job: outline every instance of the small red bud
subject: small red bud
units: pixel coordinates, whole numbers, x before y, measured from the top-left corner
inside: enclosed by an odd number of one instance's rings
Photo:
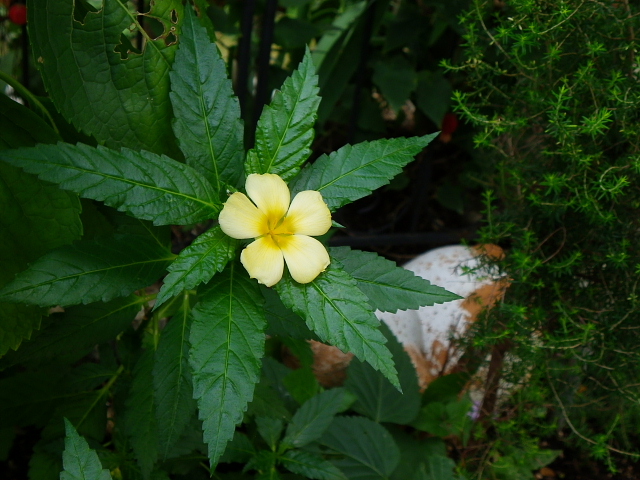
[[[444,117],[442,122],[441,129],[440,140],[447,144],[451,139],[453,133],[457,130],[458,124],[458,120],[457,116],[453,113],[447,113]]]
[[[10,21],[17,25],[25,25],[27,22],[27,9],[25,5],[21,4],[14,4],[9,8],[8,15]]]

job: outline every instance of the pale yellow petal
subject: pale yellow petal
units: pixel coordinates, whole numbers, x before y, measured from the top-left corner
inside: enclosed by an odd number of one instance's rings
[[[256,238],[268,232],[267,218],[244,194],[237,192],[231,195],[226,202],[219,216],[219,220],[220,226],[224,233],[233,238],[240,239]]]
[[[246,184],[246,190],[249,197],[266,216],[271,223],[271,228],[275,228],[277,223],[283,218],[289,208],[290,198],[290,191],[284,180],[277,175],[273,174],[251,174],[247,177]]]
[[[282,230],[288,233],[315,236],[322,235],[328,231],[331,226],[331,213],[319,192],[310,190],[300,192],[295,196],[288,211],[286,219],[283,223]]]
[[[282,278],[284,267],[283,255],[280,249],[269,235],[258,239],[247,246],[242,252],[240,258],[243,265],[251,277],[256,279],[261,283],[269,287],[274,285]]]
[[[288,236],[279,236],[278,241],[288,268],[294,280],[300,283],[308,283],[312,281],[322,272],[326,269],[330,262],[330,258],[323,244],[317,240],[311,237],[303,235],[292,235]]]

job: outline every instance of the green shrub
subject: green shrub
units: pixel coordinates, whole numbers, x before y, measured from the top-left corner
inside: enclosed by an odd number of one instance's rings
[[[560,428],[571,430],[571,437],[590,449],[594,457],[609,457],[611,452],[636,451],[640,368],[638,306],[640,174],[640,138],[638,73],[636,36],[640,26],[639,7],[631,2],[551,1],[516,0],[504,2],[477,0],[461,19],[465,32],[466,59],[460,64],[447,64],[447,69],[467,75],[468,90],[454,93],[456,110],[479,129],[474,142],[480,147],[485,173],[487,223],[481,233],[482,241],[502,244],[509,251],[503,264],[512,282],[502,306],[480,326],[475,346],[484,347],[506,339],[513,341],[523,367],[534,366],[533,379],[546,380],[547,395],[544,401],[556,405],[553,414]]]

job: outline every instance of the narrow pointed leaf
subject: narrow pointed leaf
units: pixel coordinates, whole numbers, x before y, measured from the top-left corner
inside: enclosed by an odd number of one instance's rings
[[[397,445],[387,430],[377,423],[363,417],[336,417],[319,442],[330,449],[332,453],[341,454],[344,458],[332,461],[349,479],[368,480],[388,479],[400,461],[400,453]]]
[[[157,432],[160,457],[166,460],[171,454],[174,446],[186,428],[196,408],[193,398],[193,390],[191,372],[188,362],[188,354],[189,346],[188,341],[191,319],[190,314],[189,295],[185,294],[183,300],[181,309],[171,319],[163,330],[155,356],[155,362],[153,368],[154,397],[156,406]]]
[[[133,378],[130,391],[125,403],[124,424],[126,433],[130,438],[134,454],[141,471],[143,479],[148,479],[155,463],[158,458],[158,447],[157,428],[153,390],[153,379],[152,372],[154,361],[154,353],[153,349],[146,349],[136,363],[133,372]]]
[[[137,152],[126,149],[116,151],[99,146],[95,148],[82,144],[74,145],[59,143],[55,145],[39,145],[33,148],[0,151],[0,159],[23,169],[29,173],[36,174],[43,180],[59,184],[61,188],[76,192],[82,197],[98,200],[141,219],[151,220],[157,225],[193,223],[215,217],[222,207],[212,186],[190,167],[175,161],[163,155],[158,155],[145,151]]]
[[[231,83],[227,76],[227,69],[215,43],[211,42],[206,31],[191,8],[186,8],[183,22],[179,48],[170,74],[171,82],[171,91],[170,96],[175,116],[173,128],[187,163],[205,177],[218,191],[222,190],[223,182],[238,187],[243,177],[243,160],[244,156],[243,135],[243,123],[240,117],[240,107],[238,99],[234,96]]]
[[[74,19],[74,14],[79,14],[81,4],[72,0],[34,0],[29,4],[28,15],[29,36],[33,46],[35,63],[39,67],[46,87],[58,110],[79,129],[111,148],[125,147],[162,153],[171,153],[178,150],[170,124],[171,113],[168,72],[177,48],[174,42],[166,41],[177,29],[172,19],[181,19],[184,7],[181,0],[168,0],[152,3],[149,15],[163,24],[164,32],[156,39],[150,39],[137,22],[137,16],[130,11],[128,3],[121,0],[105,0],[100,10],[88,12],[81,21]],[[130,51],[130,44],[122,32],[132,25],[146,37],[143,53]]]
[[[425,147],[436,137],[437,133],[421,137],[385,139],[345,146],[327,156],[323,155],[312,164],[303,169],[290,185],[293,194],[305,190],[319,190],[324,200],[332,211],[348,203],[368,195],[374,190],[388,183]]]
[[[98,302],[87,305],[80,305],[66,308],[64,312],[52,314],[50,325],[38,332],[36,337],[28,341],[24,342],[16,352],[10,352],[0,359],[0,368],[7,368],[18,363],[39,364],[49,361],[62,359],[68,362],[76,360],[87,354],[93,346],[112,340],[125,329],[129,329],[145,298],[132,295],[127,298],[119,298],[106,303]]]
[[[111,476],[108,470],[103,468],[98,456],[95,451],[90,448],[86,440],[79,435],[71,423],[65,419],[65,427],[66,431],[65,444],[65,448],[63,454],[63,470],[60,474],[60,480],[111,480]]]
[[[341,388],[335,388],[321,393],[313,397],[302,405],[296,413],[287,427],[286,434],[282,442],[282,446],[299,448],[304,446],[321,437],[333,420],[335,415],[343,410],[345,402],[345,391]]]
[[[419,412],[421,404],[421,399],[416,371],[408,355],[400,343],[386,325],[382,324],[381,329],[388,340],[387,345],[392,354],[402,389],[402,394],[390,385],[380,372],[373,370],[371,366],[357,359],[353,359],[348,368],[345,386],[349,391],[355,394],[358,400],[353,407],[355,411],[367,416],[377,422],[390,422],[404,425],[408,424],[415,419]]]
[[[201,235],[188,247],[181,252],[178,257],[168,268],[170,273],[165,277],[163,285],[157,297],[155,307],[156,309],[168,299],[178,294],[184,290],[195,288],[201,283],[209,281],[216,272],[221,272],[229,261],[233,259],[237,245],[237,241],[223,233],[218,225]]]
[[[33,146],[39,143],[46,143],[53,144],[60,140],[59,136],[44,120],[31,110],[2,94],[0,97],[0,150],[14,148]]]
[[[7,164],[0,164],[0,266],[0,287],[4,286],[12,280],[17,273],[23,270],[32,262],[49,250],[72,242],[82,235],[82,224],[80,220],[80,204],[76,195],[61,190],[55,186],[41,181],[37,178]],[[0,303],[0,357],[11,349],[15,349],[39,327],[43,311],[32,306]]]
[[[375,309],[388,312],[394,312],[398,310],[417,309],[423,306],[430,306],[443,303],[461,298],[461,297],[441,287],[432,284],[427,280],[417,276],[412,272],[398,266],[393,262],[374,253],[355,250],[346,247],[330,248],[331,256],[340,261],[346,271],[357,280],[359,288],[368,296],[370,305]]]
[[[236,425],[242,421],[243,414],[252,398],[255,385],[259,379],[264,348],[266,322],[262,307],[263,301],[257,283],[249,279],[244,269],[232,263],[222,274],[215,276],[192,311],[193,319],[190,335],[190,363],[192,368],[194,395],[198,402],[200,418],[203,422],[204,438],[208,446],[209,458],[212,466],[216,465],[228,442],[233,436]]]
[[[314,454],[301,450],[292,450],[285,453],[280,459],[284,467],[294,473],[301,475],[306,478],[320,480],[347,480],[347,477],[337,468],[333,464]]]
[[[171,253],[157,244],[155,240],[145,237],[130,235],[116,235],[111,237],[88,241],[80,241],[73,245],[62,247],[47,254],[36,261],[26,270],[22,272],[11,282],[0,290],[0,301],[9,301],[41,306],[86,304],[101,300],[105,302],[117,297],[128,295],[138,289],[154,283],[161,275],[173,257]]]
[[[346,352],[351,352],[360,359],[369,363],[373,368],[382,372],[394,386],[399,387],[397,375],[390,352],[385,345],[386,339],[379,330],[380,323],[369,306],[367,298],[357,287],[357,282],[336,263],[332,262],[324,273],[308,284],[297,283],[287,274],[277,285],[277,290],[284,304],[305,319],[307,324],[323,342],[329,343]]]
[[[309,156],[314,134],[313,127],[317,118],[317,111],[320,101],[318,94],[318,80],[308,48],[305,55],[299,66],[284,83],[281,90],[276,92],[269,106],[265,106],[257,125],[255,147],[247,154],[247,173],[274,173],[287,180],[296,175],[301,165]]]

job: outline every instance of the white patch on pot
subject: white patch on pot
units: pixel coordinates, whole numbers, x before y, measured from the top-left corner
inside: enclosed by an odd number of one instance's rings
[[[463,297],[463,299],[413,310],[400,311],[396,313],[376,312],[377,316],[387,324],[408,352],[417,370],[421,387],[425,388],[429,383],[439,376],[450,372],[463,353],[456,347],[455,340],[465,334],[470,326],[477,318],[481,311],[492,306],[503,297],[508,281],[494,266],[490,266],[479,257],[486,255],[491,258],[500,258],[503,254],[502,250],[494,245],[483,245],[476,247],[454,245],[428,251],[403,266],[407,269],[431,282]]]

